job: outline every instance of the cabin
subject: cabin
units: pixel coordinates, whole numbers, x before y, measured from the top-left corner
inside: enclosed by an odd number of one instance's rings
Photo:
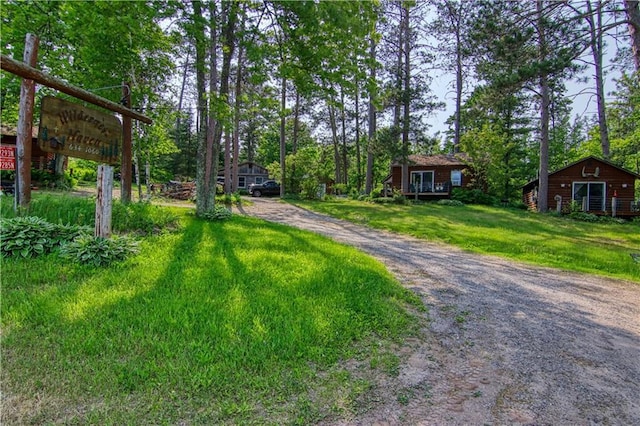
[[[269,180],[269,173],[266,168],[254,162],[246,161],[238,164],[238,189],[248,189],[251,184],[260,184],[264,181]],[[224,168],[218,172],[218,178],[224,180]],[[233,168],[230,173],[233,177]]]
[[[560,212],[568,212],[576,208],[581,211],[599,215],[611,215],[627,217],[640,216],[640,201],[635,199],[635,181],[640,179],[640,175],[620,167],[608,161],[590,156],[549,174],[548,181],[548,192],[547,201],[549,209],[554,209]],[[531,210],[537,210],[539,180],[537,179],[526,184],[523,188],[523,201]]]
[[[409,155],[408,160],[408,177],[409,181],[405,186],[408,190],[401,193],[406,197],[424,200],[433,200],[450,198],[452,189],[467,186],[469,182],[469,177],[465,175],[467,155],[460,153],[458,154],[423,155]],[[386,194],[388,187],[398,191],[402,191],[402,163],[399,159],[392,162],[390,175],[384,181]]]
[[[13,170],[15,167],[15,156],[17,140],[17,128],[2,124],[0,127],[0,145],[2,148],[2,152],[7,154],[6,156],[9,161],[5,161],[5,156],[3,153],[2,170]],[[50,152],[46,152],[41,149],[38,143],[38,126],[32,126],[31,162],[31,168],[38,170],[54,169],[54,164],[55,154]]]

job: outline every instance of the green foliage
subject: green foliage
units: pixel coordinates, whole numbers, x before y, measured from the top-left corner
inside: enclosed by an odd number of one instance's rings
[[[608,216],[601,216],[585,212],[579,211],[573,211],[566,216],[569,218],[576,221],[592,223],[612,223],[625,224],[626,220],[619,218],[615,218]]]
[[[199,216],[206,220],[213,221],[220,221],[229,219],[233,216],[231,210],[223,206],[215,205],[213,211],[207,212]]]
[[[61,245],[79,236],[91,232],[91,228],[69,225],[58,225],[50,223],[41,218],[30,216],[26,216],[0,220],[0,234],[2,238],[0,242],[0,252],[3,257],[14,257],[18,256],[28,258],[34,257],[50,253]]]
[[[127,236],[121,236],[115,235],[110,238],[106,238],[96,237],[92,235],[81,235],[73,240],[62,245],[60,249],[60,255],[64,258],[70,259],[82,264],[88,264],[98,267],[107,266],[113,263],[125,260],[128,256],[139,253],[138,242]]]
[[[453,199],[442,199],[437,202],[437,204],[441,205],[457,207],[460,207],[465,205],[462,201]]]
[[[464,204],[497,205],[498,203],[497,198],[484,192],[479,189],[453,188],[451,195],[452,200],[461,202]]]

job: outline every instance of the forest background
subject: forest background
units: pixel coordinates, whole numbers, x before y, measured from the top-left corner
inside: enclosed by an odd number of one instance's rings
[[[0,5],[2,53],[21,60],[27,32],[40,38],[38,68],[113,101],[120,102],[122,81],[131,84],[133,107],[154,119],[153,126],[134,126],[134,162],[138,181],[161,182],[171,179],[197,180],[197,213],[212,210],[218,169],[227,172],[244,160],[266,165],[284,192],[314,196],[319,184],[328,183],[342,193],[377,194],[394,158],[404,164],[409,155],[466,152],[475,188],[502,199],[520,200],[520,186],[539,176],[539,199],[543,201],[547,173],[587,155],[595,155],[640,174],[640,6],[637,0],[506,1],[502,0],[358,1],[161,1],[3,1]],[[4,126],[17,124],[20,79],[2,71],[0,82],[1,119]],[[577,95],[589,96],[597,107],[596,112],[573,117],[573,101]],[[75,176],[92,180],[96,165],[74,159]],[[434,79],[451,82],[445,98],[434,90]],[[227,193],[239,189],[236,175],[224,182]],[[35,100],[56,93],[39,85]],[[438,121],[442,110],[453,111],[444,123]],[[608,72],[619,77],[608,81]],[[581,87],[579,94],[567,87]]]

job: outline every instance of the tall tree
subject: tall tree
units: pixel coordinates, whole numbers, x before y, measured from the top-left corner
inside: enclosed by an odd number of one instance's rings
[[[632,52],[636,71],[640,71],[640,0],[624,0],[624,5],[628,23],[629,32],[631,39]]]

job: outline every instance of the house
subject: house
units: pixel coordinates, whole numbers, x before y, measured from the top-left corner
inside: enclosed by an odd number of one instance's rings
[[[640,175],[620,167],[608,161],[590,156],[549,174],[548,181],[548,192],[547,201],[549,208],[567,212],[571,210],[572,205],[582,211],[600,215],[614,215],[613,206],[617,216],[640,216],[639,204],[634,195],[636,179],[640,179]],[[537,209],[539,180],[537,179],[526,184],[523,188],[523,201],[532,211]],[[615,200],[615,204],[611,203]]]
[[[248,189],[251,184],[259,184],[269,179],[269,172],[265,167],[253,162],[246,161],[238,164],[238,189]],[[218,179],[222,178],[224,181],[224,168],[218,172]],[[233,177],[233,168],[230,173]]]
[[[416,197],[420,199],[435,199],[450,198],[452,189],[456,187],[463,187],[467,185],[469,179],[464,172],[467,167],[465,161],[467,157],[463,154],[442,154],[438,155],[409,155],[408,160],[408,181],[405,186],[408,190],[402,193],[408,197]],[[396,159],[391,166],[391,174],[384,180],[385,190],[390,187],[397,191],[402,191],[402,162]]]

